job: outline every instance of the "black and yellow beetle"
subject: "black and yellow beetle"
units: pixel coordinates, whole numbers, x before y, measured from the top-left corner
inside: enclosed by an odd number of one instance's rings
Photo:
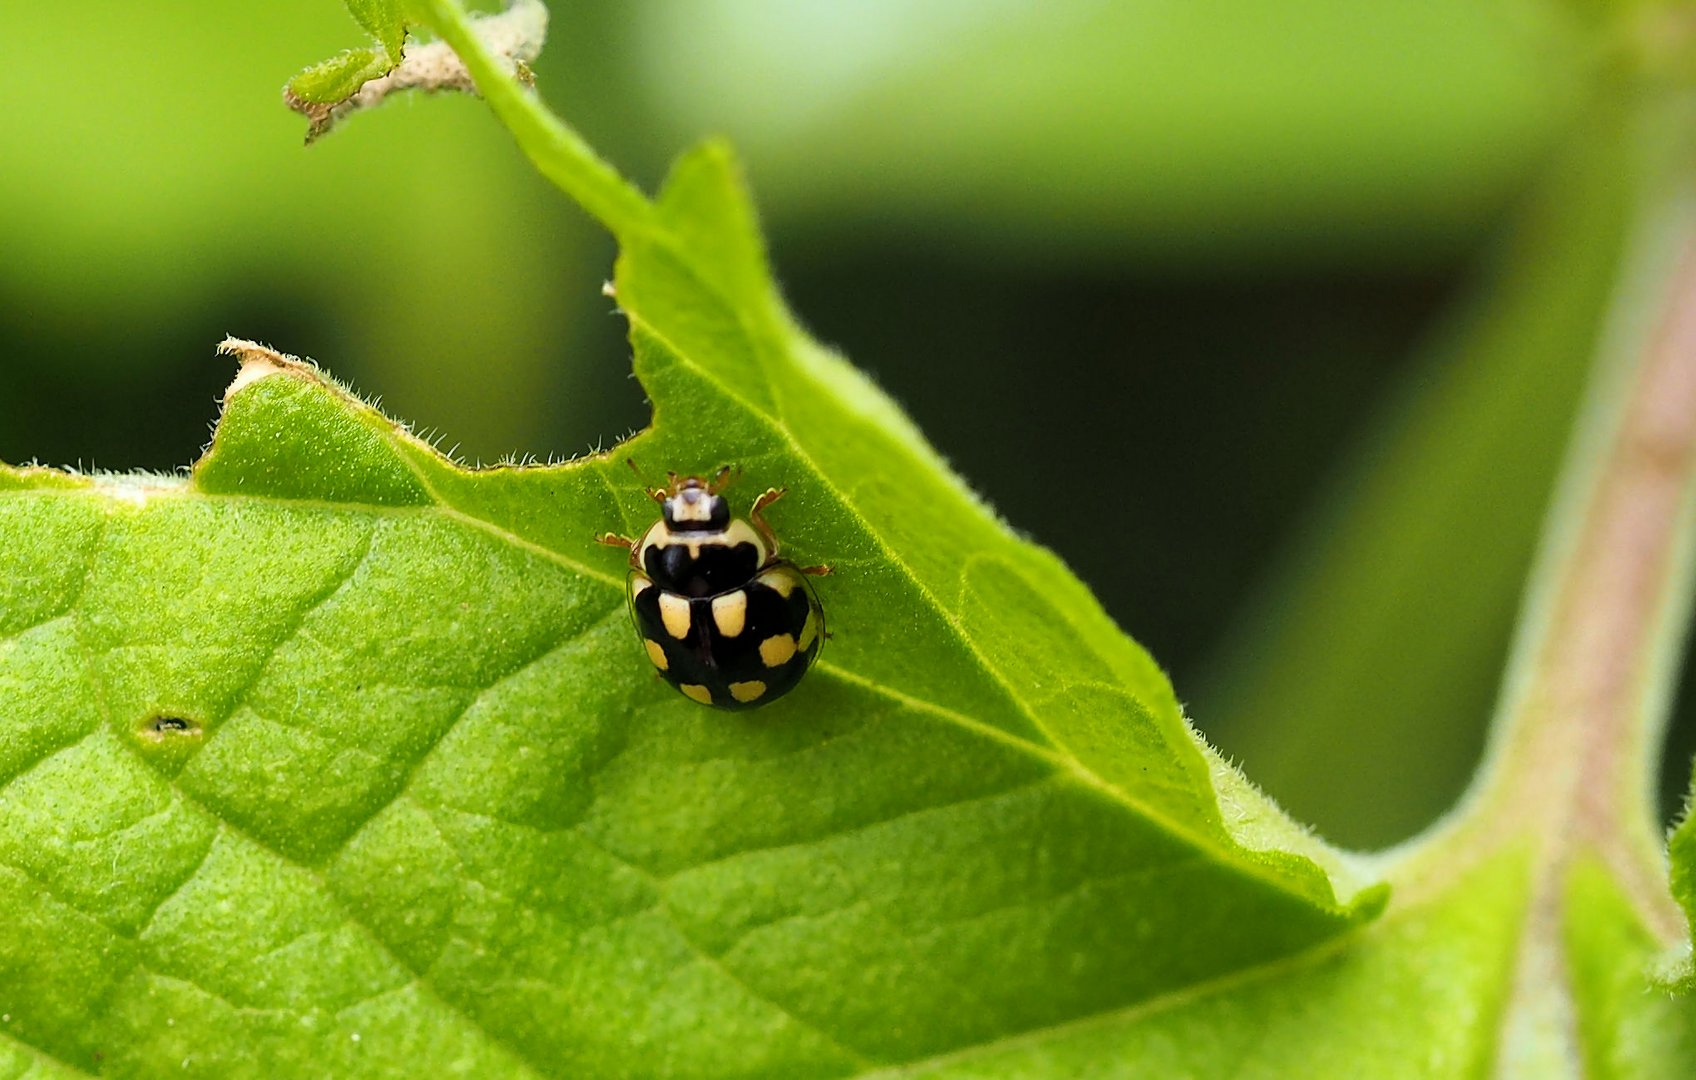
[[[645,652],[661,677],[695,702],[736,711],[765,704],[793,690],[816,659],[824,637],[824,613],[807,576],[830,573],[828,566],[799,568],[779,556],[779,543],[762,512],[784,494],[784,489],[768,489],[755,500],[746,520],[732,517],[722,491],[732,471],[726,466],[710,481],[669,473],[666,488],[648,488],[648,495],[661,504],[661,517],[638,540],[607,533],[597,539],[631,551],[627,590],[631,613]]]

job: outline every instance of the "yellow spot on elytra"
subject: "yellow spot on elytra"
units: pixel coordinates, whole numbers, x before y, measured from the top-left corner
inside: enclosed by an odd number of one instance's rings
[[[632,576],[630,587],[631,596],[633,600],[639,597],[644,591],[652,586],[651,580],[644,576],[638,574]]]
[[[644,644],[652,663],[657,669],[664,671],[668,669],[668,660],[661,646],[656,642],[650,639],[644,639]]]
[[[795,587],[795,579],[793,573],[781,568],[768,571],[759,577],[759,581],[778,592],[782,596],[786,598],[792,593]]]
[[[691,622],[689,602],[685,598],[669,592],[662,592],[659,598],[659,609],[664,627],[671,636],[680,640],[688,635]]]
[[[756,680],[742,682],[735,682],[730,684],[729,688],[732,695],[737,701],[745,703],[756,700],[764,694],[767,688],[764,682]]]
[[[810,611],[807,617],[797,644],[799,650],[804,651],[811,645],[818,633],[818,619],[815,613]]]
[[[789,634],[771,636],[761,643],[759,649],[762,660],[767,667],[778,667],[793,657],[797,650],[796,638]]]
[[[746,617],[747,601],[746,593],[740,588],[712,599],[713,617],[719,631],[725,636],[731,638],[737,637],[744,629]]]
[[[712,698],[710,690],[703,685],[691,684],[682,684],[678,687],[684,694],[699,703],[706,705],[712,704]]]

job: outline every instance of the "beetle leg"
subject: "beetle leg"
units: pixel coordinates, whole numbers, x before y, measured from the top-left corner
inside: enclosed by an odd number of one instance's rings
[[[596,542],[604,545],[618,547],[630,550],[634,549],[636,541],[628,537],[609,532],[600,534],[595,537]]]
[[[827,576],[834,573],[834,569],[829,563],[798,568],[802,574],[813,576]]]
[[[749,513],[749,520],[766,544],[769,556],[776,556],[780,546],[777,537],[763,516],[763,510],[777,501],[786,494],[786,488],[769,488],[756,499]]]

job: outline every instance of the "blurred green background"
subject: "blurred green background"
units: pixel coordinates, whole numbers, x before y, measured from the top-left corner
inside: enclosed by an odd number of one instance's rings
[[[704,134],[728,134],[744,156],[783,285],[804,322],[874,375],[1015,526],[1058,550],[1168,669],[1202,730],[1295,813],[1341,843],[1373,846],[1408,836],[1453,801],[1477,758],[1532,544],[1631,218],[1633,160],[1610,117],[1606,32],[1582,5],[1522,0],[689,0],[554,3],[551,42],[536,67],[540,92],[611,160],[652,191],[673,154]],[[9,10],[0,72],[0,460],[168,471],[198,455],[230,368],[211,348],[228,332],[311,357],[470,461],[570,455],[609,444],[647,421],[618,318],[598,290],[614,256],[611,241],[531,170],[476,100],[409,98],[350,121],[308,151],[279,91],[293,71],[361,39],[335,0],[286,5],[64,2]],[[1669,790],[1683,790],[1684,742],[1669,764]]]

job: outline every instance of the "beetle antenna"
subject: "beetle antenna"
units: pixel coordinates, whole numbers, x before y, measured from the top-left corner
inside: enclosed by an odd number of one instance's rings
[[[740,468],[727,464],[718,469],[708,486],[708,493],[716,495],[731,483],[740,478],[741,472]]]

